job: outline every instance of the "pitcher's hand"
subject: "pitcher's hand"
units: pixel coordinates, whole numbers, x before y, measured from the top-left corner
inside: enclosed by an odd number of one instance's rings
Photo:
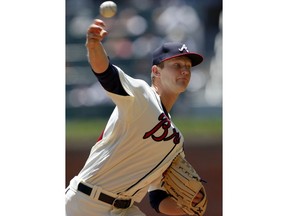
[[[93,23],[93,24],[90,25],[87,31],[86,40],[86,47],[89,48],[95,48],[95,46],[98,46],[103,39],[107,36],[108,32],[104,29],[106,25],[105,25],[104,21],[103,21],[99,19],[95,19]]]

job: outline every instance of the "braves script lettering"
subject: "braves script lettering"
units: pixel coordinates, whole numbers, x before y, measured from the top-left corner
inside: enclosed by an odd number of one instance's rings
[[[179,132],[174,128],[172,128],[173,133],[171,134],[167,134],[169,133],[169,129],[171,126],[171,122],[167,116],[163,113],[158,117],[159,122],[156,126],[149,131],[144,134],[143,139],[148,139],[146,138],[152,137],[153,140],[158,142],[163,141],[167,141],[173,139],[173,143],[175,144],[179,144],[180,140],[181,137]],[[163,132],[160,136],[156,136],[155,133],[161,130],[162,130],[163,130]]]

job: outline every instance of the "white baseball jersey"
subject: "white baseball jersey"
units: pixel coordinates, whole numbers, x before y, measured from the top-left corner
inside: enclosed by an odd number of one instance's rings
[[[128,95],[126,96],[116,94],[106,91],[116,105],[103,133],[91,150],[89,157],[85,165],[77,177],[92,185],[97,185],[108,191],[115,193],[119,193],[133,197],[134,201],[140,202],[147,192],[150,183],[161,176],[172,160],[176,155],[183,151],[183,136],[173,123],[161,103],[159,95],[145,81],[133,78],[124,73],[121,69],[115,66],[119,73],[120,82]]]

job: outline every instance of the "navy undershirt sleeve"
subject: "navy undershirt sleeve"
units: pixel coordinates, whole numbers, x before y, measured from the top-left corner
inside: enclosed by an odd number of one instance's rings
[[[126,92],[121,83],[118,71],[110,62],[109,65],[107,69],[102,73],[97,73],[92,70],[94,74],[103,87],[103,88],[109,92],[124,96],[128,96],[127,92]]]
[[[155,191],[150,191],[149,194],[149,199],[151,207],[154,208],[157,213],[160,213],[159,208],[159,204],[160,206],[161,201],[170,196],[169,195],[167,192],[166,192],[162,190],[153,190]]]

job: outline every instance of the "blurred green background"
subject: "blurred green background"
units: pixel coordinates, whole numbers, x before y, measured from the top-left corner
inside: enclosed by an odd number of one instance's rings
[[[188,143],[200,144],[198,142],[210,144],[215,143],[221,143],[222,137],[222,118],[218,117],[207,118],[191,117],[177,117],[173,119],[173,121],[181,131],[185,139],[190,141]],[[70,143],[70,148],[76,148],[91,147],[94,143],[93,141],[97,140],[105,126],[107,122],[107,118],[92,118],[90,119],[75,119],[66,121],[66,137],[67,143]]]

